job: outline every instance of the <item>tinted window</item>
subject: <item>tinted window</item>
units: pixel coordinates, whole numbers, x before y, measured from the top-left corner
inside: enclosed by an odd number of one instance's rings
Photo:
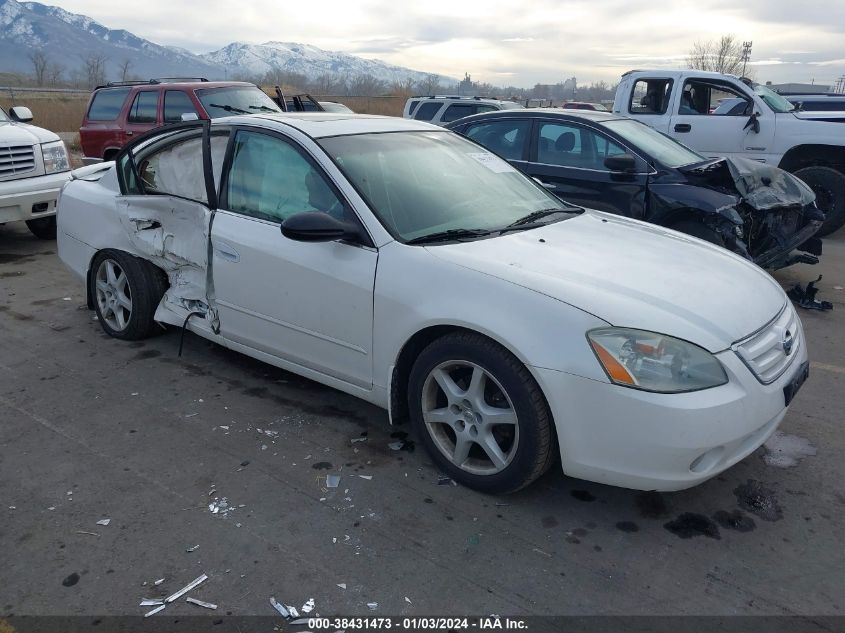
[[[629,104],[629,112],[636,114],[665,114],[668,108],[673,83],[672,79],[640,79],[635,82],[631,95],[631,100]]]
[[[88,113],[88,119],[95,121],[108,121],[115,120],[118,116],[122,108],[130,89],[128,88],[117,88],[115,89],[104,89],[99,91],[95,94]]]
[[[481,113],[499,110],[495,106],[482,104],[480,104],[476,106],[476,113]]]
[[[177,122],[181,121],[182,114],[188,113],[197,114],[196,108],[188,95],[181,91],[169,90],[165,92],[164,101],[164,122]]]
[[[435,101],[430,101],[421,104],[417,110],[414,119],[419,120],[430,121],[440,109],[443,103]]]
[[[442,117],[442,122],[451,122],[473,114],[476,112],[476,108],[475,104],[453,104],[448,106]]]
[[[500,156],[510,160],[521,160],[523,156],[523,150],[527,142],[530,126],[530,120],[504,120],[495,122],[475,124],[466,129],[466,133],[468,137],[481,144]]]
[[[156,91],[142,91],[137,94],[129,112],[127,120],[131,123],[155,123],[157,116],[157,106],[159,93]]]
[[[607,122],[603,125],[628,142],[631,146],[640,150],[668,167],[677,167],[703,161],[704,157],[691,150],[668,136],[657,131],[645,124],[631,119],[620,119]]]
[[[328,213],[338,219],[348,219],[344,206],[322,174],[297,147],[280,139],[263,134],[241,131],[236,136],[227,190],[229,210],[253,217],[280,222],[293,214],[309,211],[320,211]]]
[[[420,102],[421,101],[416,100],[412,101],[411,101],[408,113],[409,117],[413,115]]]
[[[625,153],[624,149],[605,136],[590,129],[573,124],[541,123],[539,130],[538,149],[538,162],[546,164],[590,169],[605,170],[604,161],[607,156]]]

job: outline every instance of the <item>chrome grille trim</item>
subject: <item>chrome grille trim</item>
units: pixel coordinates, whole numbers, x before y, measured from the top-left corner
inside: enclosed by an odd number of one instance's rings
[[[0,178],[19,175],[34,171],[36,167],[34,146],[30,145],[8,145],[4,146],[0,146]]]
[[[790,366],[804,344],[803,334],[799,319],[791,303],[787,303],[778,315],[764,327],[745,338],[733,344],[731,348],[762,384],[770,384],[779,378]],[[787,333],[791,336],[791,348],[787,354],[785,342],[788,338]]]

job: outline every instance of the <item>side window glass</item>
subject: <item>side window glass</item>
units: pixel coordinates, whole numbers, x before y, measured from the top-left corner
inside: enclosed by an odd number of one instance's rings
[[[409,112],[408,111],[409,116],[412,116],[419,105],[421,101],[415,100],[410,103]]]
[[[453,104],[448,106],[442,118],[442,122],[448,122],[455,121],[461,118],[474,114],[476,111],[476,106],[473,104]]]
[[[626,150],[622,147],[603,135],[595,132],[589,132],[595,141],[595,151],[596,155],[597,169],[606,169],[604,166],[604,160],[608,157],[618,155],[625,154]]]
[[[164,101],[164,122],[180,122],[182,119],[182,114],[198,114],[196,108],[188,95],[184,92],[176,90],[169,90],[165,92]]]
[[[414,117],[415,120],[431,121],[440,109],[442,105],[442,103],[438,101],[428,101],[421,104],[417,109],[416,115]]]
[[[137,94],[129,111],[128,122],[133,123],[155,123],[157,115],[158,92],[148,91],[137,92]]]
[[[748,100],[739,92],[727,85],[717,82],[693,79],[685,81],[681,95],[678,114],[687,115],[707,115],[712,114],[716,115],[739,116],[745,114],[746,108],[749,104]]]
[[[583,143],[583,135],[589,132],[575,125],[566,125],[555,123],[542,123],[539,127],[538,150],[538,162],[553,165],[581,167],[591,166],[594,161],[591,155],[591,148]]]
[[[119,88],[115,89],[103,89],[96,92],[93,99],[87,115],[88,119],[92,121],[111,121],[117,119],[122,109],[130,90],[129,88]]]
[[[466,135],[473,140],[483,145],[491,151],[508,160],[522,160],[524,148],[527,140],[531,122],[527,120],[505,120],[473,125],[467,130]]]
[[[293,145],[275,137],[258,133],[241,131],[235,139],[227,189],[229,210],[256,218],[279,222],[296,213],[311,211],[321,211],[340,219],[347,219],[347,214],[344,206],[320,171]]]
[[[666,114],[672,90],[673,80],[669,79],[639,79],[634,84],[629,105],[629,112],[633,114]]]
[[[139,176],[143,187],[143,193],[152,194],[171,195],[208,204],[203,165],[201,136],[194,136],[188,139],[179,141],[149,154],[143,154],[135,158]],[[212,163],[215,181],[219,181],[228,138],[227,134],[218,134],[211,137],[211,149]],[[129,185],[130,179],[124,176],[124,181]]]

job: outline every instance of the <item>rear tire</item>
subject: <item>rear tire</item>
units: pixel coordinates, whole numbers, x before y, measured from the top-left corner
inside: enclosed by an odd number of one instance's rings
[[[557,453],[551,413],[540,388],[523,364],[512,354],[492,340],[472,332],[454,332],[434,341],[421,352],[411,371],[408,389],[411,420],[435,463],[458,483],[488,493],[509,493],[523,488],[541,476],[553,463]]]
[[[105,332],[115,338],[126,340],[137,340],[147,338],[155,328],[154,313],[167,287],[167,279],[163,272],[147,261],[120,251],[106,250],[97,254],[93,261],[89,278],[90,292],[98,319]]]
[[[845,224],[845,174],[832,168],[823,166],[810,166],[793,172],[795,176],[804,181],[816,194],[816,204],[825,214],[825,221],[815,236],[822,237],[835,232]]]
[[[40,218],[26,221],[26,224],[29,230],[38,238],[44,240],[56,240],[56,215],[48,217]]]

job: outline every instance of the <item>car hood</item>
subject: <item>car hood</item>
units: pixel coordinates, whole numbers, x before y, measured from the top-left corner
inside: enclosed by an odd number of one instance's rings
[[[15,122],[0,122],[0,144],[30,144],[30,145],[50,142],[60,140],[58,136],[54,133],[39,127]]]
[[[723,249],[689,236],[656,226],[617,216],[589,210],[579,216],[535,229],[477,241],[426,247],[432,255],[462,266],[536,291],[588,312],[613,325],[654,331],[691,341],[713,352],[720,351],[762,327],[777,315],[786,303],[785,293],[771,277],[755,265]]]
[[[782,169],[751,160],[738,158],[723,158],[679,168],[695,184],[712,187],[732,193],[737,192],[742,200],[754,209],[764,211],[780,207],[797,205],[802,207],[813,202],[816,196],[811,189],[796,177]]]

